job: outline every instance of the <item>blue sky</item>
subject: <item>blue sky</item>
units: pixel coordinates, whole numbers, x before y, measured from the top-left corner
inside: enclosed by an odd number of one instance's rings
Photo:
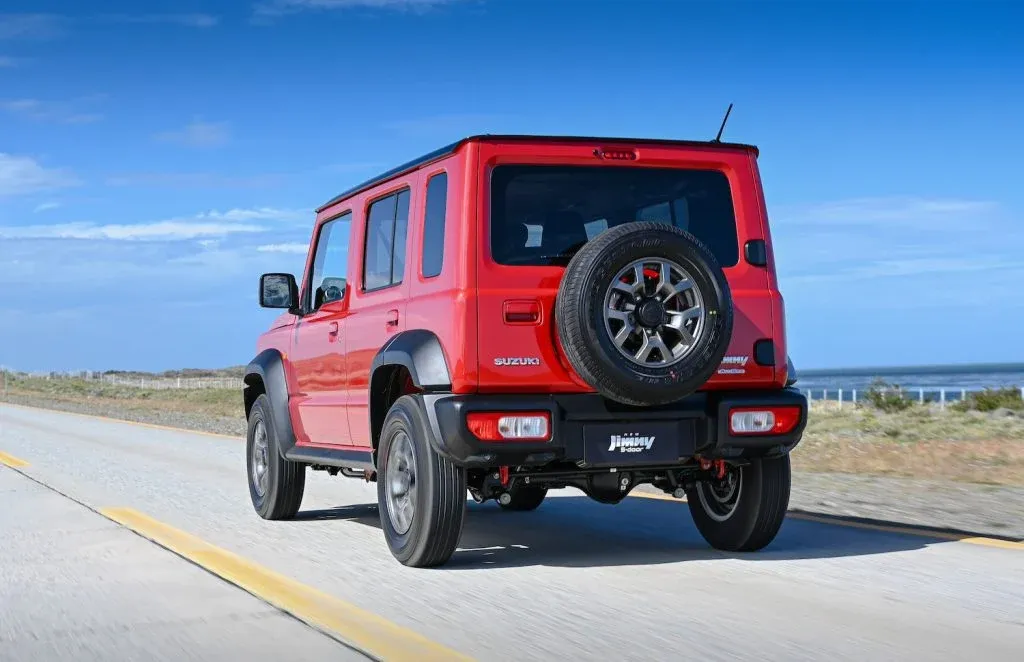
[[[1024,168],[1024,45],[1016,28],[1024,22],[1020,2],[713,2],[562,0],[281,0],[105,2],[101,13],[84,7],[94,3],[5,0],[0,23],[0,363],[20,369],[161,369],[242,364],[252,356],[256,336],[275,315],[256,306],[256,277],[263,271],[300,270],[315,207],[353,183],[462,136],[480,132],[560,133],[708,139],[714,135],[728,102],[736,104],[724,137],[757,144],[787,308],[790,349],[799,367],[1024,360],[1019,328],[1024,321]]]

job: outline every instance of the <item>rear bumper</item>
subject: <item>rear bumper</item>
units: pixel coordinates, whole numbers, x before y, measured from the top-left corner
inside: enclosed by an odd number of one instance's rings
[[[620,405],[595,394],[550,395],[512,394],[426,394],[422,396],[433,433],[433,443],[437,451],[463,466],[476,467],[541,465],[556,461],[569,461],[580,467],[623,466],[669,466],[686,462],[697,454],[709,459],[728,459],[785,454],[800,442],[807,420],[807,399],[794,387],[779,390],[699,393],[667,407],[638,408]],[[551,413],[552,435],[548,442],[485,442],[469,432],[466,421],[467,413],[486,412],[545,411]],[[731,408],[796,405],[800,410],[799,422],[791,432],[779,435],[737,436],[731,434],[728,425],[728,414]],[[654,440],[651,448],[627,454],[617,453],[608,442],[609,435],[647,434]]]

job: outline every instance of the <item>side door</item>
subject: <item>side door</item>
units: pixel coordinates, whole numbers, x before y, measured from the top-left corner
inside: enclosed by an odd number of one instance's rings
[[[352,213],[347,212],[320,224],[312,259],[307,268],[308,274],[300,294],[303,314],[297,320],[292,331],[289,362],[293,367],[297,391],[290,400],[292,419],[297,422],[296,429],[297,443],[305,445],[342,446],[351,445],[346,409],[344,405],[346,366],[345,338],[346,320],[349,314],[350,288],[347,282]]]
[[[368,404],[371,363],[379,349],[392,337],[406,328],[405,312],[410,283],[406,275],[409,216],[413,177],[383,195],[370,198],[362,231],[355,233],[359,243],[358,285],[353,287],[349,310],[346,345],[348,361],[347,382],[350,433],[355,446],[371,447]]]

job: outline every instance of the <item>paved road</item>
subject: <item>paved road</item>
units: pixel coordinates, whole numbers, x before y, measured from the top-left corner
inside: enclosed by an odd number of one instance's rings
[[[420,635],[446,648],[480,660],[675,660],[680,659],[865,660],[1017,660],[1024,647],[1024,551],[790,519],[774,545],[758,556],[731,555],[710,550],[695,531],[684,504],[632,497],[617,507],[603,506],[567,490],[532,513],[505,513],[492,504],[472,504],[460,550],[443,570],[411,570],[398,565],[387,552],[379,527],[373,485],[311,472],[300,520],[280,524],[261,521],[249,506],[241,441],[0,405],[0,451],[29,463],[17,471],[70,497],[63,497],[0,465],[0,660],[44,658],[43,651],[84,651],[107,660],[130,659],[146,641],[159,647],[172,640],[176,650],[226,659],[231,651],[261,650],[267,654],[237,659],[284,659],[268,642],[286,642],[305,658],[348,659],[352,653],[327,636],[270,611],[265,604],[112,523],[70,499],[94,509],[129,508],[294,581],[321,590],[353,624],[367,610],[393,623],[392,637]],[[160,632],[137,625],[159,620]],[[270,580],[249,582],[257,593]]]

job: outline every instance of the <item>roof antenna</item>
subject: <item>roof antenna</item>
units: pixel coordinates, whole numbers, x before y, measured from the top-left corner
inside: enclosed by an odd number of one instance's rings
[[[717,135],[716,135],[715,139],[710,142],[720,143],[723,132],[730,114],[733,107],[733,103],[730,103]]]

